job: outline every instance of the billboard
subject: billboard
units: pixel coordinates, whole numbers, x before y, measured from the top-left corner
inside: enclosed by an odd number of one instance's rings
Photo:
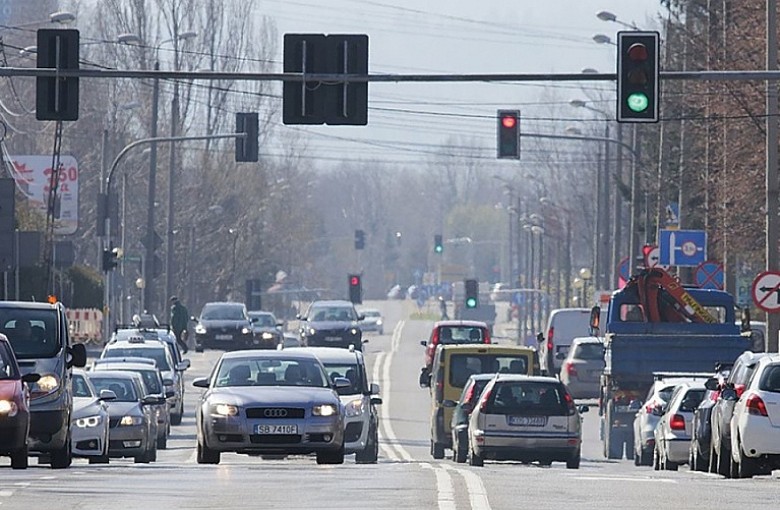
[[[52,175],[52,156],[28,156],[11,156],[14,178],[17,188],[33,207],[41,211],[42,216],[46,216],[49,191]],[[54,234],[59,235],[72,235],[78,230],[79,174],[78,164],[75,158],[71,156],[61,156],[60,161],[58,192],[58,199],[55,205],[55,227]]]

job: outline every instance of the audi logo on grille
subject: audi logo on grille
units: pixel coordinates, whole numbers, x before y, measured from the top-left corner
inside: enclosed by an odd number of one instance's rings
[[[288,415],[288,411],[285,409],[265,409],[264,412],[264,416],[268,418],[283,418]]]

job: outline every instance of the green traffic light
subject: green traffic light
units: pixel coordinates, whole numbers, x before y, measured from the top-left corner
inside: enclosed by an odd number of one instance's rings
[[[649,100],[647,95],[640,92],[636,92],[629,95],[627,99],[627,104],[628,108],[634,112],[640,113],[646,111],[649,106]]]
[[[443,251],[443,246],[439,245],[436,245],[435,248],[435,252],[438,253],[442,253]]]
[[[476,308],[477,304],[477,300],[474,298],[468,298],[466,301],[466,307],[469,308]]]

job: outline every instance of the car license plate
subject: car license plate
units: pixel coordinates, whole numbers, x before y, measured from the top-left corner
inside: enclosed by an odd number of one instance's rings
[[[326,337],[325,340],[329,342],[338,342],[342,340],[342,338],[340,337]]]
[[[291,425],[256,425],[256,433],[264,435],[272,435],[281,434],[285,435],[292,434],[298,434],[297,425],[293,424]]]
[[[545,416],[509,416],[508,419],[509,425],[520,426],[536,426],[541,427],[546,425],[547,417]]]
[[[232,339],[232,335],[226,334],[217,334],[219,335],[215,335],[216,340],[230,340]]]

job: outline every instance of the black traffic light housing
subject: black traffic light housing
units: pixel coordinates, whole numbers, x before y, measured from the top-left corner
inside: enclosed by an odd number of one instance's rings
[[[359,230],[355,230],[355,238],[354,245],[356,250],[363,250],[365,246],[365,234],[363,230],[357,229]]]
[[[464,303],[466,308],[470,309],[477,308],[479,301],[479,295],[478,280],[474,279],[468,279],[464,281],[465,290],[465,294]]]
[[[348,277],[349,299],[353,304],[362,304],[362,288],[361,275],[357,274],[349,274]]]
[[[434,237],[434,252],[437,254],[442,254],[443,252],[443,242],[442,235],[438,234],[437,233]]]
[[[497,157],[500,159],[520,159],[520,110],[497,110]]]
[[[658,32],[620,31],[617,35],[617,114],[616,118],[618,122],[658,122],[659,118],[660,80],[659,69],[660,37]]]
[[[118,266],[121,255],[121,250],[118,248],[114,248],[112,249],[104,249],[102,255],[102,268],[104,272],[109,272],[113,270]]]
[[[237,137],[235,143],[235,162],[257,162],[259,154],[259,144],[258,140],[259,134],[259,119],[257,113],[239,113],[236,113],[236,134],[245,134],[245,137]]]
[[[74,121],[79,119],[79,77],[55,77],[36,77],[36,120]],[[62,70],[78,70],[80,57],[79,48],[79,31],[74,29],[38,29],[37,34],[37,68],[52,68]]]

